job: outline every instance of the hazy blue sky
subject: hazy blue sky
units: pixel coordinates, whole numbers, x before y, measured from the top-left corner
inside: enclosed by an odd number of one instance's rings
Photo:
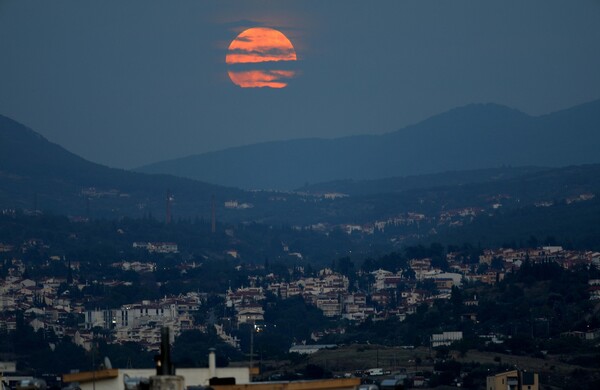
[[[357,1],[351,0],[262,1],[240,0],[151,1],[147,0],[90,1],[0,0],[0,112],[33,128],[47,138],[94,162],[129,168],[156,161],[261,141],[308,137],[336,137],[345,135],[389,132],[454,107],[477,102],[498,102],[536,116],[600,98],[600,1],[586,0],[468,0]],[[242,89],[230,83],[224,59],[229,43],[242,29],[255,26],[275,27],[287,35],[297,49],[299,75],[286,89]]]

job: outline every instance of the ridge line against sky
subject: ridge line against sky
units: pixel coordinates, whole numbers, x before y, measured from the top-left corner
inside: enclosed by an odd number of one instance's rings
[[[530,0],[484,1],[383,0],[376,3],[356,0],[318,2],[233,0],[229,1],[75,1],[0,1],[0,113],[24,124],[82,157],[108,166],[130,168],[164,160],[260,142],[314,137],[327,138],[392,132],[448,110],[471,103],[498,103],[535,116],[557,111],[600,98],[600,51],[596,49],[600,38],[600,1]],[[297,76],[282,90],[239,88],[228,79],[225,58],[228,45],[243,29],[260,26],[276,28],[289,38],[298,54]]]
[[[142,170],[147,167],[156,164],[196,157],[203,155],[214,154],[235,150],[242,150],[247,147],[258,146],[275,143],[281,143],[303,141],[333,141],[356,137],[373,137],[391,135],[396,133],[400,133],[405,130],[409,131],[413,126],[418,126],[424,122],[444,116],[453,112],[460,111],[467,108],[477,106],[494,106],[500,109],[504,109],[506,113],[513,111],[530,118],[540,118],[549,116],[553,114],[595,103],[600,102],[600,98],[577,105],[568,107],[537,115],[531,115],[520,110],[510,107],[493,103],[473,103],[452,108],[425,118],[414,123],[410,123],[400,128],[385,132],[366,134],[362,133],[328,137],[321,137],[317,136],[296,138],[276,139],[261,141],[248,144],[228,146],[220,149],[176,157],[172,159],[157,161],[137,167],[131,168],[134,170]]]

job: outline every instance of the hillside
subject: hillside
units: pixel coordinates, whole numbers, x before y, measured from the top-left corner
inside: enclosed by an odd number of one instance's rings
[[[109,168],[86,160],[47,140],[39,134],[17,122],[0,115],[0,207],[7,208],[37,209],[72,215],[102,217],[138,216],[152,214],[164,219],[167,189],[175,195],[176,208],[179,214],[209,216],[210,212],[212,194],[220,199],[244,195],[242,191],[166,175],[150,175]]]
[[[403,188],[393,191],[393,186],[372,186],[370,181],[356,182],[350,189],[350,196],[316,203],[312,213],[309,204],[302,210],[303,214],[296,218],[308,218],[314,215],[326,216],[329,223],[354,223],[361,224],[376,220],[381,220],[404,213],[413,212],[429,215],[435,215],[442,212],[474,207],[489,210],[496,204],[502,205],[498,210],[515,210],[532,207],[537,203],[547,202],[557,205],[566,199],[588,193],[593,194],[600,194],[600,165],[596,164],[535,171],[528,173],[526,169],[520,175],[516,175],[517,170],[512,171],[515,176],[496,180],[483,180],[486,175],[480,171],[473,172],[471,176],[482,180],[454,184],[453,178],[458,178],[465,174],[465,181],[468,175],[460,172],[452,173],[447,176],[441,175],[434,180],[426,176],[416,176]],[[554,209],[550,207],[541,207],[542,212],[549,213]],[[374,189],[380,188],[383,192],[370,192]],[[399,184],[404,184],[400,178]]]
[[[600,99],[565,110],[538,117],[533,117],[508,107],[492,104],[475,104],[457,108],[394,132],[382,135],[357,136],[334,139],[306,139],[270,142],[234,148],[151,164],[137,170],[149,173],[166,173],[203,180],[208,182],[251,189],[294,189],[308,184],[336,180],[368,180],[460,170],[491,168],[507,165],[556,167],[599,162],[597,150],[600,145]]]
[[[460,186],[477,183],[503,181],[533,173],[544,171],[549,168],[531,167],[502,167],[496,168],[460,171],[451,171],[433,174],[415,175],[372,180],[341,180],[308,185],[298,189],[300,191],[315,194],[338,193],[354,196],[393,193],[410,190],[447,186]]]
[[[112,218],[150,216],[162,221],[165,217],[167,189],[174,195],[172,209],[174,218],[209,218],[214,194],[218,222],[305,226],[325,224],[328,229],[344,224],[370,224],[416,213],[425,215],[428,222],[389,231],[389,239],[398,236],[427,239],[422,233],[434,227],[440,234],[430,239],[453,237],[460,232],[473,236],[485,231],[488,237],[495,233],[505,239],[514,238],[489,229],[468,228],[445,230],[439,225],[443,214],[466,208],[476,208],[478,213],[492,212],[502,225],[514,223],[526,230],[543,218],[546,228],[535,233],[552,235],[581,229],[590,223],[576,224],[579,219],[587,220],[597,215],[596,201],[586,202],[579,207],[560,208],[566,198],[600,193],[600,165],[585,165],[560,168],[503,168],[453,172],[369,181],[336,182],[304,187],[300,193],[238,190],[167,175],[153,175],[108,168],[85,160],[48,141],[37,133],[5,117],[0,117],[0,208],[35,209],[59,214],[97,218]],[[522,218],[522,211],[540,202],[551,203],[553,207],[537,208],[530,218]],[[351,196],[331,200],[321,196],[326,192],[343,192]],[[241,207],[224,207],[227,200]],[[493,208],[496,203],[503,205],[498,211]]]

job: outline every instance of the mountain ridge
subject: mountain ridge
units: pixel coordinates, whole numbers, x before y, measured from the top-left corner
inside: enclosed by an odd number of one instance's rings
[[[505,165],[522,166],[560,166],[599,162],[594,151],[600,144],[600,99],[542,116],[531,116],[513,108],[491,103],[471,104],[453,109],[395,131],[379,135],[358,135],[332,139],[312,138],[265,142],[194,155],[143,166],[135,170],[150,173],[166,173],[249,189],[272,189],[289,190],[306,184],[337,180],[373,180],[396,176],[428,174],[450,170],[466,170],[484,168],[494,168]]]
[[[243,196],[243,191],[193,180],[163,174],[152,175],[111,168],[89,161],[52,142],[28,127],[5,116],[0,115],[0,185],[0,206],[28,209],[39,206],[33,204],[34,197],[41,208],[71,215],[82,215],[89,214],[90,202],[94,217],[107,217],[127,215],[163,214],[167,191],[178,193],[181,206],[185,205],[189,214],[209,216],[210,210],[211,196],[215,194],[222,198],[233,196]]]
[[[381,182],[357,182],[343,183],[351,196],[332,199],[323,196],[323,192],[340,191],[334,187],[305,186],[298,192],[244,191],[166,175],[148,175],[106,167],[86,160],[47,140],[32,130],[5,117],[0,117],[0,210],[42,211],[70,216],[77,220],[83,219],[138,217],[165,216],[168,191],[173,218],[197,218],[205,223],[210,220],[214,208],[218,223],[257,223],[300,226],[319,224],[372,223],[377,220],[387,220],[409,212],[434,215],[442,210],[470,207],[487,207],[500,196],[506,210],[520,208],[540,202],[553,204],[570,197],[594,196],[600,192],[600,164],[562,167],[558,169],[531,167],[506,167],[488,170],[468,171],[447,171],[437,174],[385,179]],[[289,142],[288,149],[292,150],[295,143]],[[325,149],[336,143],[330,140]],[[244,207],[226,206],[238,203]]]

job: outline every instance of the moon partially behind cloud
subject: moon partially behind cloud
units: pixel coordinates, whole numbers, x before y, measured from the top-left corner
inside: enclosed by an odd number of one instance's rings
[[[285,88],[290,80],[296,76],[296,70],[286,69],[286,64],[297,60],[296,52],[292,43],[284,34],[275,29],[263,27],[257,27],[244,30],[229,45],[226,61],[228,68],[228,75],[233,83],[243,88],[267,87],[272,88]]]

